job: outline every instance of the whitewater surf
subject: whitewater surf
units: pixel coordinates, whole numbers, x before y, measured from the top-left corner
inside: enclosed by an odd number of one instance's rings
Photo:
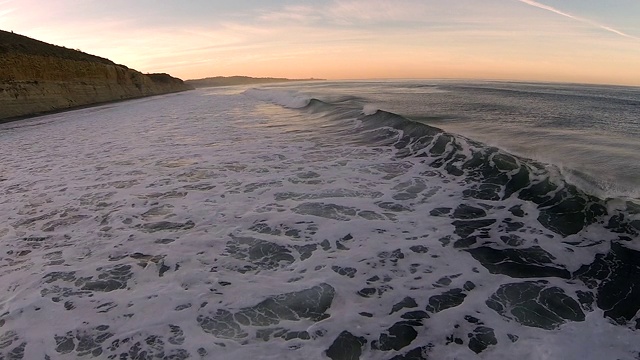
[[[634,140],[640,108],[640,93],[634,89],[501,83],[406,82],[292,84],[257,88],[217,88],[105,106],[0,125],[0,210],[5,220],[0,226],[0,354],[7,359],[74,358],[135,359],[508,359],[635,359],[640,352],[636,334],[640,324],[640,207],[634,182],[636,162],[624,165],[638,145]],[[608,174],[598,174],[587,160],[572,164],[554,162],[556,149],[565,148],[568,158],[576,158],[577,139],[596,139],[590,128],[610,139],[591,144],[609,159]],[[579,113],[585,98],[618,120],[605,127],[597,116],[577,126],[560,120]],[[547,135],[533,157],[508,140],[531,137],[533,127]],[[554,103],[548,117],[529,106]],[[494,123],[502,125],[494,138],[486,141]]]

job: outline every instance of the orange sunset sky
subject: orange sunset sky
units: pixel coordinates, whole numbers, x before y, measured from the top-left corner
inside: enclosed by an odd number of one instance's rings
[[[243,75],[263,77],[346,79],[391,78],[460,78],[525,80],[640,85],[640,0],[482,0],[405,0],[247,1],[91,0],[0,0],[0,28],[48,42],[105,57],[143,72],[167,72],[184,79],[223,75]]]

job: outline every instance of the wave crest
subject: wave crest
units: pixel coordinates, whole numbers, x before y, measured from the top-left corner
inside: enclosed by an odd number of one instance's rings
[[[252,88],[245,91],[245,95],[257,100],[270,102],[279,105],[289,108],[299,109],[308,106],[312,99],[311,97],[293,91],[277,90],[268,90]]]

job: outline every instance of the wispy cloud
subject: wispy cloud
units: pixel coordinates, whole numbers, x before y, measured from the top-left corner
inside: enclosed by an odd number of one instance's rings
[[[286,6],[278,11],[271,12],[263,14],[259,17],[261,20],[270,21],[280,21],[305,22],[309,22],[319,20],[321,19],[321,14],[316,8],[309,6],[305,6],[295,5],[293,6]]]
[[[7,8],[6,5],[11,3],[13,1],[11,0],[0,0],[0,19],[15,11],[15,9],[13,8]]]
[[[405,23],[424,19],[427,13],[428,7],[422,0],[407,0],[390,3],[385,0],[334,0],[324,4],[319,3],[312,6],[305,6],[297,5],[284,7],[278,10],[262,14],[258,19],[268,21],[323,25],[362,25],[378,23],[401,22]]]
[[[336,0],[331,3],[327,9],[328,14],[339,22],[347,23],[360,22],[374,22],[397,21],[407,22],[423,18],[427,13],[428,6],[422,1],[412,0],[391,2],[384,0]]]
[[[531,6],[552,12],[559,15],[578,21],[584,23],[588,24],[601,29],[624,37],[633,39],[640,40],[640,38],[631,35],[616,29],[609,26],[604,25],[591,20],[570,14],[562,11],[558,9],[532,0],[516,0],[518,1]]]

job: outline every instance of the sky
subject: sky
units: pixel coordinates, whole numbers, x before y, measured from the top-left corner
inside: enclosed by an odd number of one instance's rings
[[[213,0],[0,0],[0,29],[14,32],[58,45],[105,57],[143,72],[166,72],[184,79],[237,75],[272,77],[342,79],[437,78],[513,80],[640,85],[640,0],[304,0],[300,1],[250,0],[219,1]]]

